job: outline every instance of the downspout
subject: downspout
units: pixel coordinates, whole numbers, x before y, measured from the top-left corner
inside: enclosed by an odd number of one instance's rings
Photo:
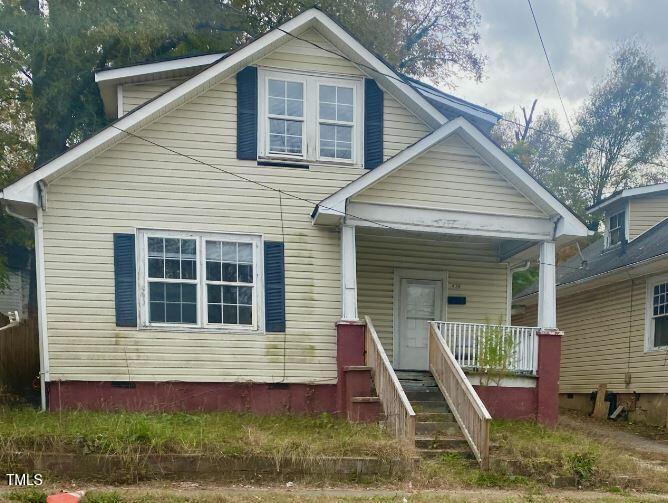
[[[37,212],[37,219],[32,219],[13,212],[6,203],[4,207],[7,214],[24,221],[32,225],[34,229],[35,249],[35,263],[37,290],[39,346],[40,356],[40,387],[41,409],[47,411],[46,384],[46,380],[48,377],[48,345],[46,337],[45,291],[43,246],[42,207],[38,205]]]

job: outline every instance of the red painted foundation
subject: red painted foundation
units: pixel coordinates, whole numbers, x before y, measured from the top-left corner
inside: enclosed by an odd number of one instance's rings
[[[113,386],[111,382],[69,381],[48,383],[49,410],[82,408],[96,410],[110,410],[119,409],[137,411],[227,411],[250,412],[261,414],[277,414],[288,413],[316,415],[325,412],[336,413],[336,385],[277,384],[244,383],[134,382],[131,389]]]
[[[537,415],[537,403],[536,388],[518,387],[490,386],[480,386],[476,385],[474,388],[493,418],[527,420],[535,420]]]
[[[537,397],[537,420],[541,423],[551,425],[556,425],[559,417],[559,385],[560,365],[561,343],[562,332],[556,331],[544,331],[537,334],[539,342],[538,355],[538,365],[537,370],[538,380],[536,389]]]
[[[143,382],[121,383],[83,381],[59,381],[48,383],[48,402],[50,410],[71,409],[153,411],[227,411],[250,412],[258,414],[283,414],[287,413],[314,415],[325,413],[339,414],[354,420],[363,421],[377,420],[381,404],[371,401],[356,401],[352,399],[370,396],[372,387],[370,370],[364,367],[365,360],[364,323],[337,323],[337,384],[319,384],[209,383],[168,382]]]

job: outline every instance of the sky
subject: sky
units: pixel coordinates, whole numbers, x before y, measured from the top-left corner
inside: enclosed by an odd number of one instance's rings
[[[531,0],[534,10],[571,122],[594,84],[604,77],[610,54],[619,42],[636,37],[650,48],[659,64],[668,70],[668,0]],[[482,83],[463,77],[454,78],[453,94],[501,113],[524,106],[529,107],[534,98],[538,99],[537,112],[549,107],[557,110],[564,127],[565,122],[553,81],[532,19],[527,0],[476,0],[481,19],[480,30],[480,51],[488,57]]]

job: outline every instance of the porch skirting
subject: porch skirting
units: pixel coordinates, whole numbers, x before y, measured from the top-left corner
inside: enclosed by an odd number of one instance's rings
[[[537,408],[538,410],[536,387],[482,386],[474,385],[475,390],[494,419],[534,420],[537,419]]]
[[[48,397],[49,411],[72,409],[149,411],[221,411],[250,412],[263,415],[291,413],[309,415],[317,415],[324,412],[336,413],[337,385],[333,384],[314,385],[308,384],[220,383],[168,382],[145,382],[121,383],[85,381],[56,381],[48,383]]]

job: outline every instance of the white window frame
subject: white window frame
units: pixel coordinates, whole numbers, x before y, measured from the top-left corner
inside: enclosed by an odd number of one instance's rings
[[[623,241],[628,241],[629,214],[628,205],[611,214],[606,218],[605,247],[608,248],[615,247],[621,245]],[[611,229],[611,219],[621,214],[624,213],[623,223],[624,227],[624,234],[621,241],[615,244],[611,244],[611,234],[613,229]]]
[[[258,153],[260,159],[311,162],[352,166],[362,166],[363,162],[364,94],[363,78],[359,77],[348,77],[285,71],[266,68],[258,68]],[[269,144],[268,83],[269,79],[304,82],[304,109],[302,147],[302,155],[269,153]],[[354,117],[352,137],[352,155],[350,160],[324,157],[320,157],[319,118],[319,84],[353,88],[353,103]],[[329,123],[333,121],[324,121]]]
[[[668,274],[652,277],[647,279],[645,312],[645,352],[665,351],[668,350],[668,346],[654,346],[653,299],[653,291],[655,286],[662,283],[668,283]]]
[[[137,280],[138,327],[142,329],[153,329],[174,331],[239,332],[264,332],[264,305],[263,236],[254,234],[220,233],[150,229],[137,229],[137,241],[138,245],[136,250]],[[197,279],[197,324],[154,323],[149,321],[148,238],[155,237],[186,239],[195,239],[197,243],[196,263]],[[207,304],[206,257],[205,244],[206,240],[249,243],[253,244],[253,325],[234,325],[212,324],[207,323]],[[178,283],[182,280],[170,280]],[[191,279],[183,282],[193,282]]]

